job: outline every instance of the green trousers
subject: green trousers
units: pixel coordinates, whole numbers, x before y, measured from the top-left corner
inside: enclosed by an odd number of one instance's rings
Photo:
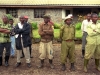
[[[91,44],[87,44],[85,48],[85,59],[90,59],[93,55],[95,59],[100,59],[100,43],[99,45]]]
[[[67,61],[67,56],[69,59],[70,63],[74,63],[75,61],[75,42],[73,41],[62,41],[61,48],[61,64],[65,64]]]

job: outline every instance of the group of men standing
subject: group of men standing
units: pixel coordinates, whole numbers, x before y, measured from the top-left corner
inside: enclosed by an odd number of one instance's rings
[[[21,59],[22,51],[23,51],[25,56],[26,62],[28,67],[31,67],[30,60],[31,55],[30,57],[30,51],[29,49],[32,43],[31,42],[31,37],[30,35],[31,29],[30,25],[26,22],[25,17],[26,16],[22,16],[19,18],[20,22],[15,26],[12,25],[13,19],[8,19],[7,15],[4,15],[2,18],[3,23],[0,25],[0,66],[2,66],[3,57],[3,53],[4,47],[6,51],[5,54],[5,66],[9,66],[9,63],[8,63],[10,55],[13,56],[15,55],[15,51],[14,49],[16,48],[14,48],[16,45],[17,58],[17,62],[16,67],[20,66],[21,64]],[[15,38],[15,42],[14,40]]]
[[[87,72],[87,67],[89,60],[90,58],[91,60],[92,55],[93,57],[94,55],[96,68],[99,72],[100,70],[100,66],[99,68],[100,64],[100,61],[99,63],[100,59],[100,23],[98,21],[98,15],[95,13],[91,14],[87,14],[87,19],[82,22],[82,24],[81,28],[83,32],[82,45],[82,54],[84,58],[84,71]]]
[[[3,22],[0,26],[0,60],[0,67],[2,64],[2,57],[4,48],[6,49],[5,60],[5,66],[6,66],[10,65],[8,64],[10,53],[11,45],[10,36],[13,35],[11,36],[15,35],[15,40],[17,55],[17,62],[16,67],[19,67],[21,64],[21,59],[22,51],[23,51],[26,61],[28,67],[31,67],[31,62],[30,57],[31,59],[31,47],[32,41],[31,43],[31,38],[30,34],[32,30],[30,24],[27,22],[28,18],[27,16],[22,16],[19,18],[20,22],[12,29],[10,23],[9,25],[7,16],[3,16],[2,18]],[[99,48],[100,42],[99,36],[100,38],[100,23],[97,22],[98,18],[98,15],[94,13],[95,14],[87,14],[87,19],[83,21],[81,28],[83,32],[82,45],[82,54],[84,58],[84,71],[87,72],[87,65],[89,60],[94,53],[96,68],[96,69],[100,71],[99,63],[100,59],[100,52]],[[61,46],[61,70],[64,71],[66,70],[66,65],[67,59],[68,57],[71,65],[70,68],[71,71],[75,71],[75,65],[74,67],[75,59],[75,41],[74,43],[75,35],[75,27],[72,23],[73,19],[73,16],[72,15],[68,15],[64,20],[64,25],[61,27],[60,32],[60,37],[62,41]],[[45,59],[47,55],[49,60],[50,66],[50,68],[54,69],[53,60],[53,47],[52,42],[54,35],[53,36],[54,31],[53,24],[51,21],[50,15],[44,15],[43,20],[44,18],[44,22],[39,25],[39,29],[38,32],[41,37],[41,40],[39,49],[40,57],[39,55],[40,63],[38,67],[39,68],[45,67],[44,66],[44,61]]]

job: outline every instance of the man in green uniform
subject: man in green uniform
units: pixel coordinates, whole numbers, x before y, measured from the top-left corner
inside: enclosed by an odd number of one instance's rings
[[[98,18],[98,15],[94,13],[95,14],[92,14],[91,18],[92,16],[92,23],[89,23],[87,27],[87,31],[88,35],[86,39],[87,39],[87,43],[85,48],[86,50],[84,60],[84,72],[87,72],[87,67],[89,59],[94,55],[96,68],[99,72],[100,70],[99,64],[100,64],[99,62],[100,58],[100,23],[97,22]]]
[[[3,23],[1,24],[0,25],[0,67],[2,64],[2,59],[4,47],[6,49],[5,58],[5,65],[6,67],[10,65],[8,63],[9,59],[11,46],[10,35],[11,26],[12,25],[8,24],[8,20],[7,16],[3,16],[2,19]]]
[[[71,64],[70,70],[73,71],[75,70],[74,64],[75,60],[75,54],[74,56],[75,52],[75,44],[74,40],[75,36],[75,27],[71,24],[72,22],[72,18],[69,16],[66,17],[64,23],[65,21],[65,25],[64,25],[61,27],[60,36],[62,40],[61,49],[61,63],[62,67],[61,70],[64,71],[66,70],[66,68],[65,64],[67,60],[66,61],[67,55],[69,59]]]

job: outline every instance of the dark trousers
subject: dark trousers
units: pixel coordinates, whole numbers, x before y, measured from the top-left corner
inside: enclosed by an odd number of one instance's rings
[[[11,43],[12,42],[8,42],[6,43],[0,43],[0,57],[2,57],[4,49],[4,47],[6,51],[5,56],[10,56]]]
[[[30,57],[31,55],[32,49],[30,44],[29,48],[30,53]]]
[[[82,38],[82,50],[85,50],[85,46],[87,42],[86,40],[87,34],[88,36],[87,32],[84,32]]]

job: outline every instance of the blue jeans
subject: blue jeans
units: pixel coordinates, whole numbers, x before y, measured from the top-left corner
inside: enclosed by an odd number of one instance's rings
[[[12,36],[10,37],[11,41],[11,51],[10,55],[13,56],[15,55],[15,36]]]

